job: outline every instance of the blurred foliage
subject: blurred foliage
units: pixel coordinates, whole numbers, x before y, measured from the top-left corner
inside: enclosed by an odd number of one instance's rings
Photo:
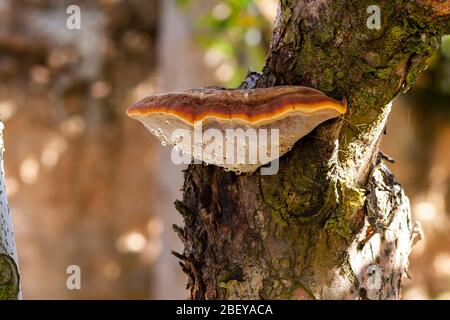
[[[430,60],[430,64],[428,69],[422,73],[411,93],[411,98],[418,101],[420,106],[427,109],[427,112],[432,112],[437,113],[441,116],[450,117],[450,36],[445,36],[442,40],[442,45],[440,49]]]
[[[267,2],[248,0],[215,0],[207,2],[208,10],[196,22],[194,27],[197,40],[206,48],[205,63],[216,70],[216,78],[225,85],[232,87],[238,86],[243,80],[248,70],[261,70],[264,64],[270,41],[272,22],[261,13],[261,5],[267,5]],[[181,7],[193,5],[194,1],[190,0],[176,0]]]

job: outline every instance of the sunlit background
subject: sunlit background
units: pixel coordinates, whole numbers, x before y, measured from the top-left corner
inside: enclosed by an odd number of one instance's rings
[[[173,207],[173,201],[181,196],[182,168],[170,164],[168,152],[135,121],[125,117],[125,108],[142,97],[158,92],[207,85],[237,86],[249,69],[261,70],[269,46],[272,24],[276,16],[277,0],[104,0],[98,1],[0,0],[0,115],[5,124],[5,161],[7,186],[19,254],[24,299],[132,298],[153,299],[186,298],[185,278],[170,250],[181,251],[182,247],[172,229],[172,224],[182,224],[181,218]],[[389,165],[404,186],[411,200],[414,218],[422,222],[426,237],[414,249],[409,273],[412,279],[405,281],[404,299],[450,299],[450,40],[446,38],[441,51],[430,61],[431,67],[419,80],[416,87],[395,102],[382,149],[397,161]],[[81,290],[67,290],[66,285],[66,268],[71,265],[79,265],[82,273]],[[81,30],[66,29],[66,9],[71,3],[81,6]]]

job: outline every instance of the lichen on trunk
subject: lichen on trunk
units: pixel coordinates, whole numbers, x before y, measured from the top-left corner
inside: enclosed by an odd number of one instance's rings
[[[359,0],[331,1],[282,0],[280,4],[266,65],[255,85],[262,87],[289,84],[304,85],[318,89],[333,97],[348,100],[348,112],[341,118],[324,123],[298,142],[293,149],[280,160],[280,170],[275,176],[237,175],[212,166],[192,165],[186,170],[183,200],[175,202],[185,221],[185,227],[174,227],[185,244],[184,253],[176,254],[181,260],[181,265],[189,277],[190,299],[396,299],[400,297],[400,283],[408,265],[408,256],[417,238],[417,228],[413,228],[408,201],[400,185],[382,162],[378,147],[394,97],[412,85],[429,58],[438,47],[442,35],[450,30],[449,15],[433,8],[425,1],[380,0],[377,4],[381,10],[381,29],[370,29],[366,27],[367,9],[373,1]]]

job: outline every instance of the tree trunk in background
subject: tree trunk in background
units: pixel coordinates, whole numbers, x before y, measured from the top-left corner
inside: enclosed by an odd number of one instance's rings
[[[15,299],[20,298],[20,279],[18,267],[18,261],[12,224],[9,209],[4,175],[3,166],[3,153],[4,149],[3,136],[3,124],[0,120],[0,300],[9,299]]]
[[[335,98],[347,98],[348,112],[340,119],[327,122],[297,143],[293,150],[281,158],[279,174],[273,176],[247,175],[238,176],[213,166],[192,165],[186,170],[183,201],[177,202],[177,208],[184,217],[185,226],[177,230],[185,245],[184,253],[178,255],[189,280],[190,298],[198,299],[399,299],[402,276],[407,272],[409,252],[420,235],[419,228],[412,225],[408,200],[401,187],[383,163],[384,156],[378,153],[379,141],[384,130],[392,99],[400,92],[411,86],[420,72],[426,67],[426,60],[438,47],[442,35],[450,31],[450,10],[445,3],[428,5],[431,1],[380,0],[375,3],[363,0],[331,1],[284,0],[280,4],[269,55],[258,86],[263,87],[286,84],[304,85],[316,88]],[[367,8],[374,3],[381,8],[381,29],[369,29],[365,23],[370,16]]]
[[[159,30],[158,55],[159,60],[157,73],[161,79],[161,91],[168,91],[188,88],[192,86],[201,86],[212,83],[212,72],[204,65],[201,47],[195,42],[193,27],[195,19],[202,15],[207,6],[207,1],[196,1],[185,7],[181,7],[173,0],[166,0],[161,2]],[[166,160],[170,158],[170,149],[164,148],[158,148],[158,169],[155,176],[155,184],[158,188],[154,198],[159,200],[154,205],[155,212],[166,227],[163,234],[163,242],[165,246],[162,250],[165,254],[169,250],[179,250],[182,246],[175,233],[170,229],[171,225],[180,223],[181,217],[173,206],[173,200],[181,195],[180,191],[183,181],[182,167],[175,165],[170,161]],[[154,288],[152,298],[159,299],[182,299],[186,298],[185,276],[180,270],[177,260],[171,255],[161,254],[155,262],[151,281]],[[179,52],[184,52],[180,57]]]

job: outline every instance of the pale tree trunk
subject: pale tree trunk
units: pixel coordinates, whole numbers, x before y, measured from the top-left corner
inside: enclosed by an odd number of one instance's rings
[[[16,251],[15,242],[11,218],[9,211],[3,165],[3,153],[4,149],[3,134],[3,124],[0,120],[0,300],[9,299],[17,299],[21,297],[20,288],[20,279],[18,265],[18,260]]]
[[[292,83],[316,88],[335,98],[348,100],[348,111],[342,118],[325,123],[297,143],[293,149],[280,160],[280,172],[275,176],[237,175],[212,166],[192,165],[186,170],[183,199],[175,204],[184,218],[185,226],[175,228],[185,245],[184,253],[177,254],[189,279],[190,299],[397,299],[401,297],[401,281],[408,269],[408,257],[413,245],[420,237],[420,228],[412,223],[408,198],[383,162],[386,158],[378,149],[394,97],[412,85],[418,75],[426,66],[427,60],[439,46],[442,35],[450,32],[450,8],[447,2],[392,0],[367,1],[363,0],[283,0],[280,4],[266,65],[257,83],[260,88]],[[368,7],[376,4],[381,10],[381,29],[369,29],[366,23],[372,12]]]

